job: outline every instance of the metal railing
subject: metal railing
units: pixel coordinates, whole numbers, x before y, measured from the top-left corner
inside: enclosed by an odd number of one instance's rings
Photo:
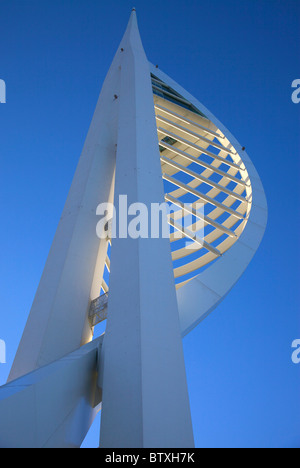
[[[98,324],[107,319],[108,294],[109,293],[104,293],[96,299],[91,302],[89,313],[89,320],[91,328],[95,327]]]

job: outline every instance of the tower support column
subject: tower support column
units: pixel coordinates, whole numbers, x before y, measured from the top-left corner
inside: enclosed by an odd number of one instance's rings
[[[192,448],[194,443],[182,343],[169,238],[121,238],[118,234],[112,241],[110,284],[107,325],[103,347],[104,358],[103,381],[103,407],[102,412],[100,446],[107,448],[175,447]],[[138,202],[143,203],[151,214],[151,203],[164,203],[164,191],[162,179],[152,90],[149,67],[138,32],[135,12],[133,12],[121,46],[122,53],[119,104],[119,118],[116,162],[115,205],[118,213],[120,195],[127,195],[128,205]]]

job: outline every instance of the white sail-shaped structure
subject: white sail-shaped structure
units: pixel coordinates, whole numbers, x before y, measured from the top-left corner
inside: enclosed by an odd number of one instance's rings
[[[229,292],[249,264],[263,237],[267,220],[267,207],[263,187],[253,164],[244,149],[228,131],[199,101],[147,60],[138,31],[136,15],[133,11],[127,28],[104,83],[76,172],[17,353],[6,385],[0,388],[0,447],[80,447],[96,414],[102,407],[100,448],[176,447],[192,448],[194,443],[182,344],[182,338],[206,317]],[[130,205],[141,204],[150,212],[153,205],[169,204],[174,208],[165,218],[170,227],[170,236],[114,236],[97,236],[97,206],[104,203],[113,204],[118,211],[122,195]],[[94,326],[107,318],[106,333],[93,341]]]

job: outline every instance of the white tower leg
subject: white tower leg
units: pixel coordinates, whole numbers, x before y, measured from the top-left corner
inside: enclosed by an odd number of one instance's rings
[[[103,403],[101,426],[101,447],[194,447],[193,435],[182,344],[169,238],[122,239],[118,237],[112,241],[110,285],[107,328],[104,343]],[[150,209],[151,203],[162,203],[164,199],[156,125],[149,67],[139,35],[134,11],[122,42],[121,80],[119,100],[119,115],[115,194],[115,204],[118,212],[118,196],[124,194],[128,195],[128,204],[142,201]]]
[[[97,219],[96,212],[98,204],[108,202],[113,193],[113,176],[115,168],[115,159],[117,132],[118,103],[113,96],[118,91],[119,81],[119,55],[117,55],[112,64],[102,89],[82,153],[66,203],[27,322],[8,380],[12,381],[77,349],[91,340],[92,336],[88,321],[89,302],[99,296],[106,254],[107,242],[104,238],[99,242],[96,232]]]

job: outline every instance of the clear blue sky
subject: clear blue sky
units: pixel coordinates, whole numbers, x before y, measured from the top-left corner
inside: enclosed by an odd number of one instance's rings
[[[291,98],[291,82],[300,76],[299,48],[300,40],[300,0],[134,0],[113,0],[106,2],[99,0],[36,0],[32,1],[0,0],[0,77],[7,83],[7,104],[0,104],[0,192],[1,196],[0,337],[7,342],[7,365],[0,365],[0,384],[4,383],[17,348],[69,188],[103,81],[126,26],[132,6],[136,5],[141,35],[148,58],[194,95],[220,119],[246,148],[263,181],[269,203],[269,223],[262,245],[243,277],[216,311],[184,339],[184,346],[196,443],[200,447],[300,447],[300,367],[291,362],[291,342],[300,337],[299,316],[299,159],[300,154],[299,127],[300,104],[293,104]],[[85,442],[85,446],[97,447],[99,418]]]

